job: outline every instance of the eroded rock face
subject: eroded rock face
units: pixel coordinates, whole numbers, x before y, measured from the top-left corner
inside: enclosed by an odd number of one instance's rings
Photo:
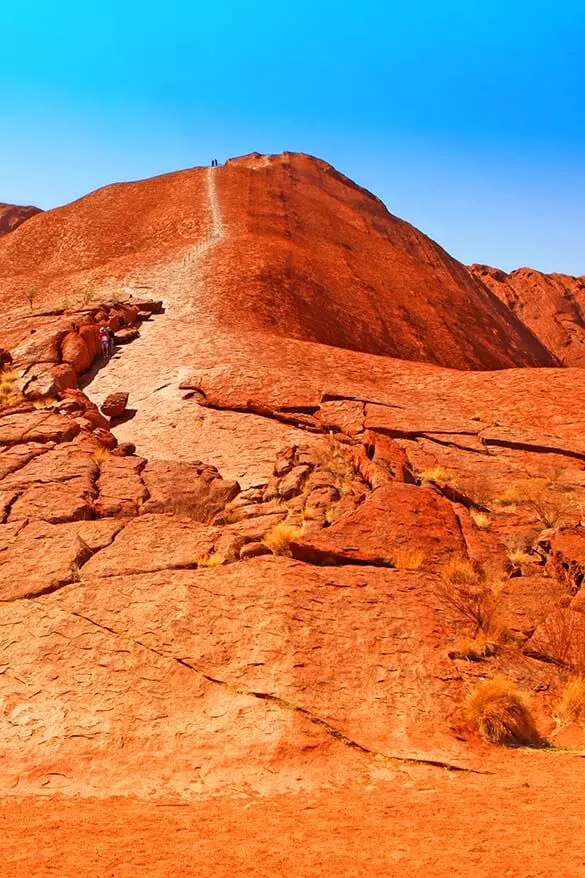
[[[29,206],[21,206],[4,203],[0,203],[0,236],[13,231],[24,222],[35,215],[41,212],[40,208]]]
[[[219,266],[202,265],[201,281],[215,291],[207,306],[207,317],[222,327],[280,337],[301,339],[336,347],[465,369],[496,369],[513,366],[552,366],[558,361],[526,328],[505,304],[438,245],[415,228],[389,213],[379,199],[350,181],[325,162],[302,154],[282,153],[257,166],[245,158],[232,160],[214,173],[225,228],[230,228],[218,252]],[[15,344],[26,329],[16,310],[29,288],[37,291],[38,308],[66,296],[78,302],[91,288],[111,287],[112,279],[150,274],[155,284],[163,283],[156,267],[172,259],[180,265],[187,248],[195,246],[208,235],[207,169],[197,168],[144,181],[107,187],[70,205],[43,213],[0,241],[1,305],[6,306]],[[136,334],[134,330],[121,329],[124,319],[112,313],[107,321],[122,343]],[[188,298],[193,287],[187,272],[180,282],[182,295]],[[278,317],[273,308],[278,293]]]
[[[483,265],[472,265],[469,270],[509,307],[551,353],[557,357],[560,363],[570,366],[585,366],[585,278],[559,274],[548,274],[527,268],[521,268],[509,273]]]

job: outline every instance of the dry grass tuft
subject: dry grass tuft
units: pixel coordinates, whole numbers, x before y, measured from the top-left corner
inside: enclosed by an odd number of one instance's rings
[[[474,661],[479,661],[485,658],[492,657],[497,653],[498,642],[497,631],[495,637],[493,633],[487,634],[481,632],[474,637],[464,636],[458,639],[448,653],[451,659],[462,659]]]
[[[495,744],[511,747],[534,747],[541,746],[542,742],[535,725],[527,696],[512,681],[500,676],[480,683],[467,699],[465,705],[465,717],[472,728],[478,731],[483,740]]]
[[[472,519],[476,527],[481,530],[488,529],[491,525],[491,520],[490,516],[486,513],[475,510],[471,510],[470,513]]]
[[[313,449],[313,455],[318,467],[328,471],[341,480],[355,475],[354,457],[352,447],[345,443],[341,442],[332,435],[328,435],[317,445]]]
[[[465,584],[471,582],[479,582],[481,578],[481,573],[476,566],[469,559],[455,555],[444,563],[441,569],[441,573],[443,580],[455,585],[460,584]]]
[[[432,482],[436,484],[448,484],[452,482],[456,479],[456,474],[449,470],[437,465],[427,469],[418,474],[421,481]]]
[[[211,553],[211,554],[208,553],[197,560],[197,568],[212,568],[223,565],[225,561],[225,557],[220,554]]]
[[[520,548],[514,548],[509,551],[508,556],[511,563],[516,567],[520,567],[524,564],[530,563],[534,561],[534,557],[524,550]]]
[[[574,723],[581,723],[585,721],[585,677],[579,675],[570,678],[565,684],[563,688],[560,700],[554,715],[554,718],[559,728]]]
[[[494,491],[491,483],[484,477],[468,477],[464,479],[456,481],[455,486],[474,506],[479,507],[488,508],[492,505]]]
[[[21,393],[15,389],[15,384],[19,374],[11,369],[0,370],[0,409],[23,402],[24,398]]]
[[[59,402],[55,397],[46,397],[41,399],[32,401],[32,404],[34,408],[39,410],[51,408]]]
[[[559,601],[558,605],[547,617],[542,626],[544,638],[544,646],[543,650],[551,661],[558,665],[571,670],[580,675],[585,675],[585,618],[583,614],[572,609],[570,605],[570,596],[566,594]]]
[[[525,503],[526,507],[532,514],[535,520],[543,524],[545,528],[552,528],[566,523],[567,517],[570,512],[570,508],[566,498],[561,494],[549,490],[545,490],[540,495],[530,499]]]
[[[472,624],[474,638],[481,632],[494,638],[500,637],[502,631],[498,619],[500,607],[500,594],[502,586],[501,581],[488,578],[482,568],[463,558],[454,557],[443,565],[439,582],[435,587],[435,593],[440,602],[451,611],[456,621]]]
[[[263,542],[272,550],[275,555],[290,555],[290,551],[289,546],[292,541],[302,534],[302,527],[292,525],[282,522],[274,526],[265,534]]]
[[[425,553],[421,550],[402,548],[394,550],[391,559],[392,566],[397,569],[404,570],[416,570],[420,569],[425,559]]]
[[[93,461],[99,464],[103,463],[109,458],[111,453],[109,449],[105,446],[99,446],[94,452],[92,456]]]

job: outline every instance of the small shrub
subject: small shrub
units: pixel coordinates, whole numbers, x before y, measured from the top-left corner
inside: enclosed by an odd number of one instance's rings
[[[565,522],[570,510],[566,498],[559,494],[551,491],[544,491],[541,495],[531,499],[525,504],[527,509],[533,514],[535,520],[543,524],[545,528],[550,528],[561,525]]]
[[[397,569],[404,570],[416,570],[420,569],[425,559],[425,555],[423,551],[414,549],[404,548],[394,550],[391,559],[392,566]]]
[[[541,651],[546,654],[553,663],[569,669],[579,674],[585,675],[585,617],[570,607],[570,595],[565,594],[543,623],[542,630],[544,636]]]
[[[451,611],[457,621],[471,623],[473,627],[473,637],[481,632],[495,636],[501,632],[497,617],[499,612],[501,583],[488,580],[482,569],[463,558],[453,558],[444,565],[441,572],[441,578],[435,588],[435,593],[440,602]]]
[[[303,528],[282,522],[272,527],[264,536],[264,543],[277,555],[289,555],[290,551],[289,546],[291,541],[300,536]]]
[[[455,486],[474,506],[484,508],[489,508],[493,500],[493,486],[483,477],[470,477],[463,480],[457,480]]]
[[[482,739],[490,743],[511,747],[534,747],[542,744],[532,716],[529,703],[526,694],[519,690],[513,682],[503,677],[496,677],[480,683],[467,699],[465,705],[465,717],[472,728],[478,731]]]
[[[574,723],[581,723],[585,721],[585,677],[580,675],[572,677],[568,680],[563,688],[560,700],[554,715],[554,719],[560,727]]]
[[[475,510],[471,510],[470,513],[472,519],[476,527],[481,530],[489,528],[491,525],[491,520],[490,516],[486,513]]]

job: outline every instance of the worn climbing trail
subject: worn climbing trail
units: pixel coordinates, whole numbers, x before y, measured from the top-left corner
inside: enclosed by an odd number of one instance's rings
[[[192,366],[197,348],[197,336],[211,325],[206,303],[209,293],[202,282],[200,267],[207,254],[225,236],[223,219],[215,182],[216,168],[207,169],[206,189],[207,235],[201,240],[189,246],[170,262],[154,266],[136,287],[139,296],[144,286],[164,301],[165,312],[142,324],[139,338],[118,351],[112,360],[96,374],[84,389],[90,398],[98,404],[110,393],[122,390],[130,393],[129,409],[135,410],[135,417],[113,428],[120,441],[133,441],[146,457],[185,457],[168,441],[179,424],[179,411],[183,407],[179,383]],[[132,290],[131,281],[126,288]]]

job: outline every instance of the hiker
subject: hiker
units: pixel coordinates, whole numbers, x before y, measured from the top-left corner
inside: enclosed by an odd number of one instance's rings
[[[108,327],[102,326],[99,331],[99,336],[103,359],[106,361],[109,359],[111,346],[110,337],[108,331]]]
[[[108,336],[109,348],[109,357],[113,356],[115,349],[115,336],[113,331],[110,326],[106,327]]]

